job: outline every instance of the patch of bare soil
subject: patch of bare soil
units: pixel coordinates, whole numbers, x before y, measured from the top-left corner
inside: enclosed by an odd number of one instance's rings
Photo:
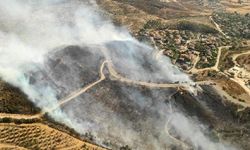
[[[236,60],[238,64],[242,67],[243,67],[248,71],[250,71],[250,54],[248,54],[244,55],[238,56]]]
[[[142,0],[133,1],[127,0],[115,0],[123,3],[132,5],[150,14],[152,14],[165,19],[170,19],[182,17],[202,15],[207,15],[207,10],[201,5],[195,1],[192,0],[180,1],[169,2],[167,3],[163,1],[159,0],[152,1]]]
[[[137,8],[132,5],[127,4],[122,2],[111,0],[97,0],[98,4],[106,11],[108,16],[110,16],[115,24],[125,26],[132,32],[136,33],[137,32],[141,29],[143,25],[147,23],[147,21],[152,20],[159,19],[158,17],[151,15],[147,13],[142,10]]]
[[[231,80],[217,80],[216,82],[221,88],[222,86],[222,89],[235,99],[240,101],[243,102],[247,102],[249,101],[249,97],[244,89],[245,88],[243,88],[237,83]]]

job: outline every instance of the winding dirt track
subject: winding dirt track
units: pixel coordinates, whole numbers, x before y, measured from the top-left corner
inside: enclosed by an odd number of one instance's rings
[[[23,119],[35,119],[39,118],[46,113],[53,112],[51,111],[55,110],[61,106],[71,101],[93,87],[101,82],[106,79],[106,78],[103,72],[104,68],[106,64],[110,75],[120,82],[122,82],[135,85],[143,86],[151,88],[187,88],[191,86],[189,83],[154,83],[142,81],[136,81],[122,76],[115,70],[113,65],[111,61],[105,60],[101,65],[99,72],[100,78],[96,81],[84,87],[83,88],[73,92],[64,98],[60,100],[58,100],[58,105],[57,105],[52,108],[45,111],[41,114],[33,115],[29,115],[9,114],[0,114],[0,118],[4,118]],[[201,71],[208,70],[214,70],[219,71],[218,67],[221,55],[221,50],[224,48],[228,48],[231,46],[221,46],[223,47],[219,47],[219,50],[215,66],[209,68],[199,69],[193,68],[191,73],[197,73]],[[202,81],[200,82],[195,82],[196,85],[210,85],[214,83],[211,81]]]
[[[111,61],[106,60],[101,64],[100,68],[99,73],[100,78],[96,81],[88,85],[83,88],[73,92],[71,94],[60,100],[59,99],[58,105],[46,111],[41,114],[32,115],[12,114],[10,114],[0,113],[0,119],[6,118],[19,119],[24,119],[28,120],[35,119],[39,119],[46,113],[48,113],[52,111],[69,102],[74,99],[101,82],[106,79],[106,78],[103,72],[104,68],[106,64],[110,75],[120,82],[122,82],[135,85],[145,86],[151,88],[181,88],[179,87],[185,88],[189,86],[191,86],[187,83],[174,84],[170,83],[151,83],[143,81],[135,81],[131,79],[124,77],[117,72],[116,71]],[[197,69],[195,70],[196,72],[210,69],[214,70],[219,71],[218,67],[222,48],[228,48],[228,46],[223,46],[219,48],[219,50],[215,66],[209,68],[201,69]],[[186,143],[176,138],[169,133],[168,124],[167,122],[166,129],[166,134],[172,139],[179,144],[185,149],[188,149],[189,147]],[[212,81],[204,81],[200,82],[196,82],[197,85],[209,85],[213,83]],[[234,58],[235,61],[237,57],[241,55],[250,53],[250,52],[246,52],[241,54]]]
[[[183,149],[190,149],[190,146],[184,142],[173,136],[169,133],[169,127],[168,129],[170,119],[169,119],[166,124],[165,127],[165,132],[173,141],[182,146]]]
[[[99,72],[100,78],[96,81],[88,85],[83,88],[76,91],[75,91],[69,95],[59,101],[58,105],[51,109],[41,114],[31,115],[16,114],[12,114],[0,113],[0,119],[7,118],[15,119],[19,120],[23,119],[28,120],[36,119],[40,119],[45,113],[50,112],[67,103],[74,99],[101,82],[106,79],[106,78],[103,72],[106,63],[111,76],[115,78],[121,82],[125,82],[125,83],[137,85],[144,86],[151,88],[177,88],[191,86],[186,83],[175,84],[167,83],[151,83],[143,81],[135,81],[122,76],[118,73],[116,71],[111,61],[104,61],[101,65]],[[228,48],[228,46],[221,46],[223,47],[219,47],[218,54],[215,66],[208,68],[200,69],[192,68],[191,72],[193,73],[197,73],[201,71],[212,69],[213,70],[219,71],[218,67],[221,54],[221,49],[224,48]],[[168,134],[170,138],[177,142],[179,144],[183,146],[183,148],[188,149],[189,147],[187,144],[171,135],[168,130],[168,122],[166,128],[166,133]],[[213,20],[212,16],[210,16],[211,21],[214,23],[219,32],[226,36],[226,35],[221,29],[219,25]],[[12,148],[17,149],[25,149],[25,148],[13,146],[12,145],[0,144],[0,147]],[[204,81],[202,82],[198,82],[195,84],[210,84],[213,82],[208,81]],[[97,148],[98,147],[94,145],[90,145],[92,146]],[[199,59],[197,59],[196,63],[197,63]],[[235,62],[235,60],[239,55],[234,59]],[[247,52],[246,54],[250,53],[250,52]]]
[[[120,75],[116,72],[112,63],[111,62],[107,62],[110,75],[112,76],[121,82],[125,82],[125,83],[137,85],[144,86],[152,88],[169,88],[173,87],[171,88],[181,87],[186,85],[188,84],[173,84],[169,83],[171,84],[155,83],[151,83],[143,81],[135,81],[124,77]]]
[[[227,49],[231,47],[232,46],[222,46],[218,48],[218,52],[215,65],[211,67],[200,69],[195,68],[195,67],[198,62],[200,58],[198,57],[195,62],[195,64],[194,64],[192,69],[189,70],[189,72],[194,74],[197,73],[208,70],[214,70],[219,72],[219,69],[218,68],[220,60],[221,54],[222,49]]]
[[[190,84],[186,83],[153,83],[142,81],[136,81],[122,76],[115,70],[113,65],[111,61],[106,60],[101,64],[100,68],[99,73],[100,78],[96,81],[84,87],[83,88],[73,92],[64,98],[58,101],[58,105],[54,106],[54,107],[47,110],[40,114],[32,115],[12,114],[10,114],[0,113],[0,119],[6,118],[19,119],[24,119],[28,120],[37,119],[41,118],[45,113],[48,113],[71,101],[93,87],[101,82],[106,79],[106,78],[103,72],[104,68],[106,64],[110,75],[120,82],[122,82],[134,85],[144,86],[150,88],[186,88],[190,87]],[[197,73],[201,71],[208,70],[214,70],[219,71],[218,67],[221,55],[221,50],[224,48],[228,48],[231,46],[221,46],[223,47],[219,47],[219,50],[215,66],[209,68],[199,69],[194,68],[189,72],[193,73]],[[234,78],[236,79],[231,79],[233,80],[240,84],[248,93],[250,96],[250,90],[246,88],[243,82],[242,84],[240,79]],[[211,81],[202,81],[200,82],[195,82],[196,85],[210,85],[214,83]],[[245,54],[249,54],[250,52],[249,51],[241,54],[239,54],[234,58],[234,62],[238,56]]]
[[[102,64],[99,71],[100,77],[100,79],[90,84],[85,87],[74,92],[64,98],[60,100],[59,101],[58,105],[44,112],[44,114],[50,112],[71,101],[77,97],[84,93],[88,90],[101,82],[106,79],[106,78],[103,72],[106,63],[109,71],[109,74],[117,80],[121,82],[123,82],[129,84],[143,86],[150,88],[188,88],[192,85],[189,83],[151,83],[143,81],[137,81],[129,79],[120,75],[116,71],[111,61],[109,61],[105,60]],[[196,85],[209,85],[213,83],[210,81],[202,81],[200,82],[195,82]]]
[[[239,84],[248,94],[249,96],[250,94],[250,90],[246,85],[243,79],[238,77],[239,73],[242,72],[247,72],[245,69],[241,68],[239,68],[239,72],[238,70],[237,74],[235,74],[234,78],[231,78],[231,80],[232,80]],[[250,51],[248,51],[238,54],[233,55],[233,58],[232,58],[235,65],[239,65],[237,61],[236,60],[239,56],[243,55],[250,54]]]
[[[106,64],[108,64],[108,68],[110,75],[114,77],[117,80],[121,82],[125,82],[126,83],[135,85],[144,86],[150,88],[185,88],[191,86],[191,83],[157,83],[141,81],[137,81],[130,79],[127,78],[122,76],[117,72],[116,71],[114,68],[113,64],[110,61]],[[210,84],[213,82],[207,81],[202,81],[200,82],[195,82],[196,85],[201,85]]]
[[[45,112],[44,113],[53,111],[54,110],[68,102],[79,96],[84,93],[88,90],[102,81],[105,80],[106,77],[105,76],[103,72],[103,70],[107,61],[104,61],[101,65],[99,73],[100,75],[100,79],[96,81],[95,82],[88,85],[83,88],[76,91],[75,91],[69,95],[64,98],[60,100],[59,101],[57,106],[53,107],[53,108],[48,110]]]
[[[135,81],[124,77],[118,74],[113,67],[113,65],[110,60],[109,62],[107,60],[102,63],[99,71],[100,77],[100,79],[90,84],[83,88],[73,92],[71,94],[60,100],[57,101],[59,101],[58,105],[44,112],[44,114],[52,111],[67,103],[84,93],[88,90],[96,85],[106,79],[105,74],[104,76],[103,70],[105,66],[106,63],[110,74],[110,75],[114,77],[121,82],[125,82],[129,84],[144,86],[152,88],[172,88],[185,87],[189,86],[187,83],[183,84],[166,84],[150,83],[142,81]],[[203,82],[200,84],[204,84],[204,82]]]

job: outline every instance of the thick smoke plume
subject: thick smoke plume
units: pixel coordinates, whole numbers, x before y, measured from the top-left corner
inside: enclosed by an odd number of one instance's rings
[[[95,62],[93,66],[90,65],[89,70],[98,73],[100,62],[97,60],[106,59],[111,60],[118,72],[130,79],[137,81],[174,83],[172,82],[192,83],[189,77],[172,65],[169,59],[156,53],[154,49],[137,41],[123,28],[115,27],[110,20],[100,17],[101,10],[97,6],[94,1],[89,1],[85,2],[74,0],[69,1],[57,0],[45,0],[41,1],[23,0],[11,0],[7,1],[0,1],[0,74],[2,79],[22,89],[36,105],[40,107],[44,112],[58,105],[58,100],[68,94],[86,85],[82,83],[80,69],[74,66],[75,63],[79,64],[88,60],[86,57],[77,59],[73,59],[61,51],[75,52],[67,47],[71,45],[78,45],[92,56],[90,60]],[[170,111],[170,105],[164,103],[164,98],[159,95],[163,94],[153,91],[148,91],[152,96],[147,96],[138,89],[132,89],[122,85],[119,90],[120,95],[124,95],[124,99],[117,98],[113,101],[122,105],[130,104],[125,111],[131,112],[131,114],[121,112],[117,113],[106,104],[101,102],[96,99],[91,92],[83,94],[64,106],[62,110],[59,108],[49,114],[53,118],[73,128],[80,133],[92,132],[96,137],[97,143],[103,140],[113,142],[110,146],[127,144],[135,149],[162,149],[169,148],[169,145],[178,145],[184,148],[191,147],[205,149],[229,149],[224,145],[210,140],[203,132],[204,128],[191,118],[183,114],[179,111],[178,113]],[[183,146],[178,139],[172,139],[166,126],[171,126],[182,140],[189,144]],[[50,68],[53,62],[61,59],[67,63],[65,65],[68,70],[62,69]],[[163,95],[170,95],[171,91],[166,91]],[[102,85],[106,85],[105,81]]]

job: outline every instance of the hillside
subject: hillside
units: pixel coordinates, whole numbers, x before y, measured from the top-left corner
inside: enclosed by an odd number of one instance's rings
[[[58,149],[81,150],[102,150],[106,149],[123,150],[159,150],[164,149],[177,150],[205,149],[218,150],[234,150],[239,149],[248,150],[250,146],[250,120],[249,116],[250,112],[250,18],[250,0],[139,0],[107,0],[85,1],[75,0],[73,1],[60,1],[25,3],[0,3],[0,11],[3,15],[0,26],[0,51],[0,76],[0,149]]]

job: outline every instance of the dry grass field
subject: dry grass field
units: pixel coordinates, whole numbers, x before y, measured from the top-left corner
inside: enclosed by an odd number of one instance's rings
[[[243,67],[247,70],[250,71],[250,55],[248,54],[244,55],[242,55],[237,58],[236,60],[239,65]]]
[[[250,13],[250,1],[248,0],[242,0],[244,1],[240,4],[239,5],[238,0],[222,0],[221,3],[224,7],[225,7],[226,11],[231,12],[237,12],[241,14],[243,14]]]
[[[114,21],[117,24],[122,25],[128,27],[131,32],[135,33],[139,31],[148,21],[153,20],[158,20],[162,22],[174,23],[180,20],[187,19],[194,22],[207,24],[212,25],[210,19],[209,21],[209,16],[212,12],[208,9],[199,5],[195,2],[191,0],[185,1],[159,1],[161,0],[154,1],[150,1],[140,0],[136,1],[122,0],[97,0],[98,3],[107,13]]]

